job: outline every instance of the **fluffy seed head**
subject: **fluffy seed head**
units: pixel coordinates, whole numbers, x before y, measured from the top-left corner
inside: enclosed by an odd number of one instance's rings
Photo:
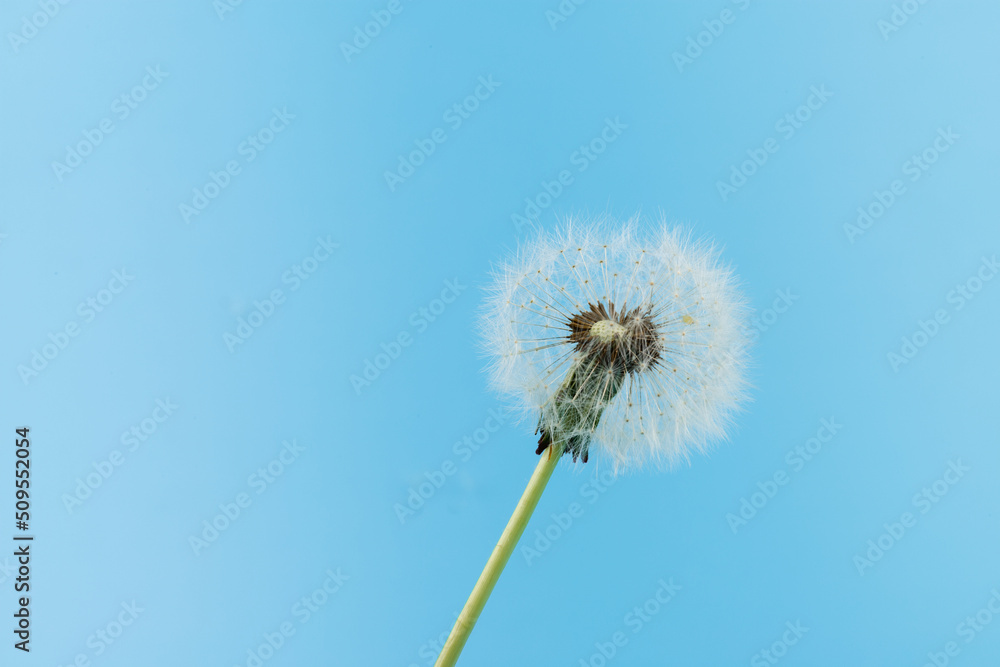
[[[539,452],[553,442],[561,442],[566,452],[587,461],[590,451],[600,452],[620,469],[649,461],[669,465],[723,437],[735,410],[745,398],[749,310],[730,269],[720,263],[713,245],[693,241],[682,229],[635,219],[625,223],[568,221],[555,231],[539,233],[519,249],[517,256],[498,268],[483,318],[484,344],[491,358],[491,381],[525,413],[538,420]]]

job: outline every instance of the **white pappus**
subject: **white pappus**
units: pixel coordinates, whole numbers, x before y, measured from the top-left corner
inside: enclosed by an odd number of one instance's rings
[[[649,462],[670,466],[724,437],[733,415],[747,396],[749,308],[731,269],[722,263],[712,243],[691,240],[690,233],[661,221],[652,224],[636,216],[627,222],[567,220],[554,231],[540,231],[496,270],[482,319],[483,344],[491,360],[490,371],[492,386],[511,399],[522,415],[537,419],[538,453],[559,442],[565,452],[586,462],[592,450],[604,455],[618,470]]]

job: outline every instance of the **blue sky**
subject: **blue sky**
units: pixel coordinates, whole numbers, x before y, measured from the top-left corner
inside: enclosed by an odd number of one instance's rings
[[[673,473],[645,470],[611,481],[597,465],[559,468],[469,642],[461,665],[846,664],[986,665],[1000,652],[998,576],[998,283],[996,30],[1000,9],[988,2],[527,2],[444,5],[407,0],[283,5],[222,0],[149,5],[16,0],[1,10],[0,281],[4,318],[0,427],[30,427],[32,446],[32,651],[27,656],[7,645],[3,664],[176,665],[430,665],[535,466],[533,423],[517,421],[488,387],[476,327],[491,269],[538,225],[549,229],[566,216],[662,216],[722,245],[756,311],[753,398],[728,442]],[[11,564],[0,557],[0,603],[15,608]],[[4,472],[4,503],[13,503],[12,475]]]

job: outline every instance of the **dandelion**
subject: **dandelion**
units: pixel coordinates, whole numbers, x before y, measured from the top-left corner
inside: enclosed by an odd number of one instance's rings
[[[747,307],[731,270],[720,262],[716,249],[709,243],[694,241],[683,230],[659,224],[653,233],[641,233],[638,218],[625,224],[568,222],[556,232],[539,234],[498,270],[483,319],[483,338],[491,360],[491,383],[537,425],[539,462],[528,486],[437,661],[439,667],[453,666],[488,597],[524,529],[558,460],[565,454],[584,464],[596,453],[621,471],[648,463],[667,469],[723,438],[747,392]]]

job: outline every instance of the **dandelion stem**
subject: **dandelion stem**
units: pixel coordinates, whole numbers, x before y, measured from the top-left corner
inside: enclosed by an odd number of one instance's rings
[[[562,443],[554,443],[543,452],[522,496],[454,626],[434,667],[454,667],[462,650],[494,587],[525,529],[534,510],[563,452]]]

